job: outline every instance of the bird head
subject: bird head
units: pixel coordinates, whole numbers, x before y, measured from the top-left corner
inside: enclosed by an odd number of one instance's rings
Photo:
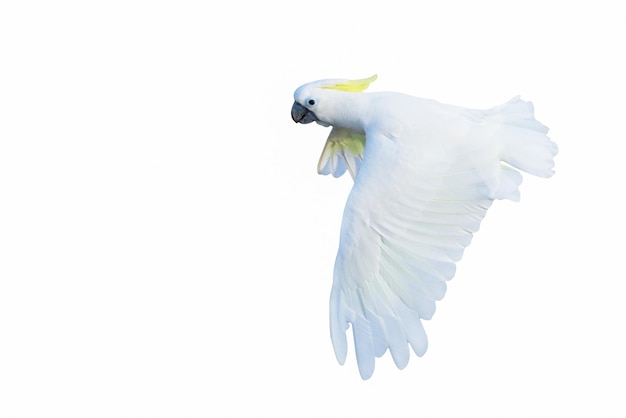
[[[332,120],[331,116],[334,109],[335,100],[333,100],[337,91],[358,93],[363,91],[368,87],[370,83],[376,80],[377,76],[374,75],[368,78],[356,80],[340,79],[329,79],[321,80],[305,84],[298,88],[294,93],[294,103],[291,110],[291,115],[294,122],[306,124],[316,122],[323,126],[329,126]]]

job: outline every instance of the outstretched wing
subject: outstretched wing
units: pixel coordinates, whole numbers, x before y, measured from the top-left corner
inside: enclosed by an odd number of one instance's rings
[[[336,259],[330,305],[331,336],[336,356],[341,365],[345,361],[347,350],[346,330],[351,323],[359,369],[362,379],[370,378],[374,370],[375,357],[380,357],[389,349],[396,365],[403,369],[409,361],[409,344],[419,357],[427,350],[427,338],[420,319],[431,319],[435,309],[435,301],[445,296],[446,282],[455,274],[455,262],[459,260],[490,205],[499,181],[509,181],[516,190],[521,178],[517,171],[500,165],[497,149],[491,144],[447,147],[439,146],[437,141],[411,148],[406,146],[411,141],[368,134],[364,160],[346,205],[342,225],[339,250]]]

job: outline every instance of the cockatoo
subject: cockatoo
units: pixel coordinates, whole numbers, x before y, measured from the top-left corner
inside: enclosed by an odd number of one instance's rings
[[[329,79],[308,83],[296,89],[291,114],[294,121],[304,124],[314,122],[332,128],[318,164],[318,173],[339,176],[348,171],[354,180],[344,211],[330,297],[330,334],[336,358],[343,365],[347,354],[346,332],[351,324],[358,369],[362,379],[369,379],[374,372],[375,360],[389,350],[396,366],[401,370],[409,363],[409,345],[417,356],[422,356],[427,348],[427,338],[421,320],[431,319],[435,310],[435,301],[442,299],[446,291],[446,282],[455,275],[455,262],[459,261],[494,199],[519,200],[520,170],[541,177],[552,177],[557,145],[546,136],[548,128],[534,119],[532,104],[517,97],[489,110],[468,109],[395,92],[362,93],[377,76],[359,80]]]

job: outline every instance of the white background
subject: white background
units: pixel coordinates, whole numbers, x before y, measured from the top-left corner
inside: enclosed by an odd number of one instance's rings
[[[158,1],[58,2],[6,1],[0,9],[0,417],[199,417],[472,416],[489,417],[624,416],[626,384],[624,279],[624,172],[625,66],[623,13],[610,2],[490,1],[460,2],[343,1],[249,2]],[[341,215],[351,181],[317,176],[316,164],[328,131],[318,125],[294,125],[289,114],[295,87],[320,78],[360,78],[379,74],[371,90],[395,90],[467,107],[490,108],[518,94],[535,104],[537,118],[549,127],[560,148],[555,176],[548,180],[525,177],[521,203],[495,202],[469,249],[432,321],[425,323],[431,346],[423,358],[413,357],[405,370],[398,372],[388,355],[378,360],[373,379],[361,382],[351,350],[343,368],[335,361],[328,333],[328,300]]]

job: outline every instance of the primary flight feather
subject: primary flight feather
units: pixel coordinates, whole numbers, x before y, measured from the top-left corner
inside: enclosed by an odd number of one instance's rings
[[[557,146],[545,135],[549,129],[534,119],[532,104],[517,97],[504,104],[488,110],[467,109],[394,92],[362,93],[377,76],[360,80],[328,79],[305,84],[296,90],[291,115],[296,123],[315,123],[332,128],[318,165],[318,173],[339,176],[348,171],[355,181],[344,211],[330,300],[330,331],[336,358],[343,365],[347,352],[346,331],[351,323],[359,372],[363,379],[371,378],[375,360],[389,350],[398,368],[403,369],[409,361],[409,345],[419,357],[427,350],[427,339],[421,320],[431,318],[435,310],[435,302],[445,295],[447,281],[454,277],[455,267],[494,199],[519,200],[520,170],[541,177],[552,177]]]

